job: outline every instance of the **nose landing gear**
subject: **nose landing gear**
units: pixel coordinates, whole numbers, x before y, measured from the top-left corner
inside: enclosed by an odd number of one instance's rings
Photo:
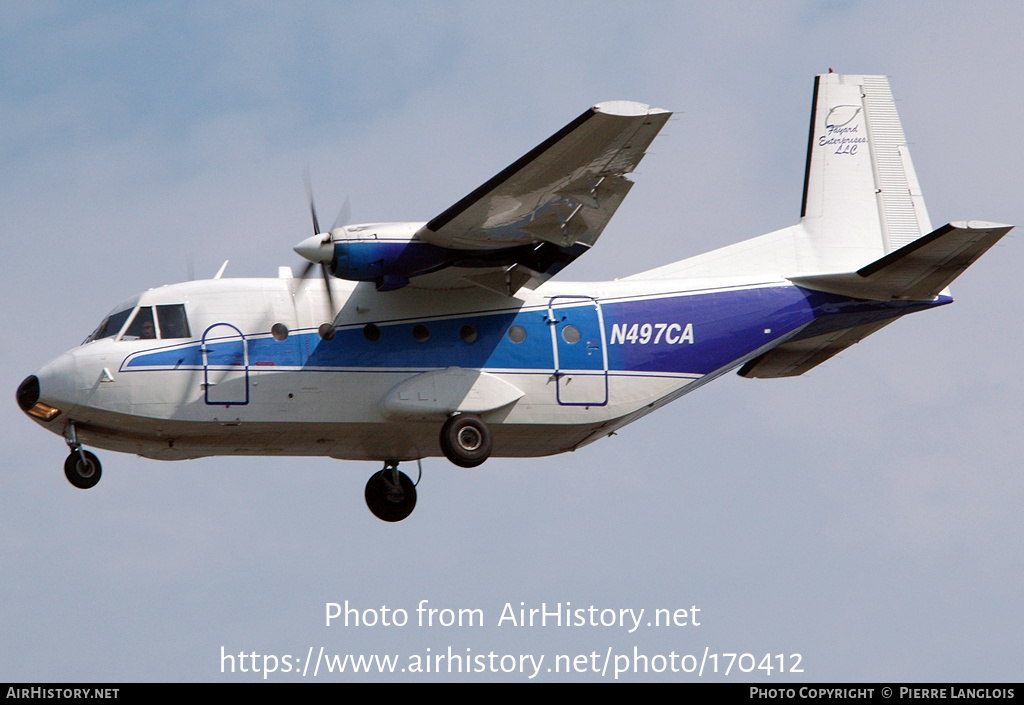
[[[66,430],[65,439],[71,451],[64,464],[65,476],[74,487],[81,489],[90,489],[98,483],[101,477],[101,465],[96,455],[83,449],[77,439],[73,422],[69,423]]]
[[[71,451],[64,464],[64,471],[67,479],[75,487],[81,489],[90,489],[98,483],[101,477],[101,465],[96,455],[80,448]]]
[[[371,476],[366,485],[364,496],[369,509],[379,519],[390,522],[398,522],[409,516],[416,506],[416,487],[409,477],[398,470],[398,462],[386,461],[383,469]]]

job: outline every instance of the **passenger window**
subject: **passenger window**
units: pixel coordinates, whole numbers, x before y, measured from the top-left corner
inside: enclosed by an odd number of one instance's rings
[[[191,336],[184,305],[182,304],[176,304],[172,305],[157,305],[157,314],[161,338],[190,338]]]
[[[141,307],[134,319],[122,337],[123,340],[154,339],[157,337],[152,311],[152,307]]]

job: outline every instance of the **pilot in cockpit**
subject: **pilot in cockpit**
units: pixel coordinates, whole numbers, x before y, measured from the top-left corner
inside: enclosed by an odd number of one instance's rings
[[[137,314],[131,324],[125,332],[123,338],[127,340],[146,339],[153,339],[157,337],[152,308],[148,306],[145,306],[140,308]]]

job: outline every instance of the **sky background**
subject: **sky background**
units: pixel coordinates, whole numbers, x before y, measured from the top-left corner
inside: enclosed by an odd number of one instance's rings
[[[571,454],[536,460],[493,459],[473,471],[428,458],[414,514],[399,525],[380,523],[364,507],[363,486],[378,464],[325,459],[217,458],[167,463],[99,450],[104,481],[85,494],[62,476],[65,444],[23,416],[12,398],[21,379],[83,339],[115,304],[148,287],[212,274],[229,258],[226,276],[275,276],[278,264],[302,265],[290,248],[310,233],[302,172],[309,165],[323,222],[351,196],[353,221],[429,220],[599,100],[632,99],[677,112],[634,175],[635,187],[594,249],[560,276],[593,281],[624,276],[792,224],[798,220],[813,76],[827,71],[889,74],[933,224],[968,219],[1023,223],[1024,94],[1013,74],[1020,66],[1024,13],[1019,3],[883,2],[771,3],[107,3],[0,3],[0,241],[6,273],[0,282],[10,333],[0,345],[0,384],[10,395],[0,410],[0,681],[259,681],[263,673],[221,673],[221,650],[304,658],[310,648],[331,653],[417,655],[442,653],[546,656],[539,680],[611,680],[611,675],[546,673],[556,655],[739,653],[801,655],[802,673],[731,672],[728,681],[1020,681],[1024,559],[1019,308],[1011,301],[1024,259],[1020,238],[1012,233],[954,283],[955,305],[908,317],[798,379],[749,381],[731,374],[607,438]],[[497,627],[504,605],[618,609],[699,608],[699,627]],[[325,602],[346,602],[361,609],[406,609],[410,623],[403,628],[324,626]],[[415,608],[423,599],[433,608],[480,608],[484,627],[417,627]],[[316,680],[430,680],[437,674],[321,675]],[[528,680],[517,673],[441,674],[444,680]],[[696,675],[647,673],[629,679],[697,680]],[[297,683],[296,673],[275,673],[268,680]]]

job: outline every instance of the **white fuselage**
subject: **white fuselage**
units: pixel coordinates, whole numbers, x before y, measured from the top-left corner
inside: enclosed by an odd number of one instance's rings
[[[375,291],[373,285],[331,280],[336,315],[330,310],[322,279],[302,281],[285,277],[276,279],[223,279],[189,282],[150,290],[123,306],[134,307],[121,334],[86,342],[40,369],[41,398],[61,411],[59,417],[38,423],[59,434],[73,420],[80,443],[164,460],[214,455],[321,455],[341,458],[401,460],[440,455],[437,430],[449,414],[459,411],[478,413],[494,430],[494,455],[516,457],[545,455],[571,450],[606,434],[791,337],[814,317],[802,291],[787,282],[629,281],[594,284],[551,283],[513,299],[483,289]],[[190,337],[129,340],[132,321],[139,311],[184,304]],[[324,341],[317,328],[333,320],[334,337]],[[796,304],[803,314],[769,322]]]

